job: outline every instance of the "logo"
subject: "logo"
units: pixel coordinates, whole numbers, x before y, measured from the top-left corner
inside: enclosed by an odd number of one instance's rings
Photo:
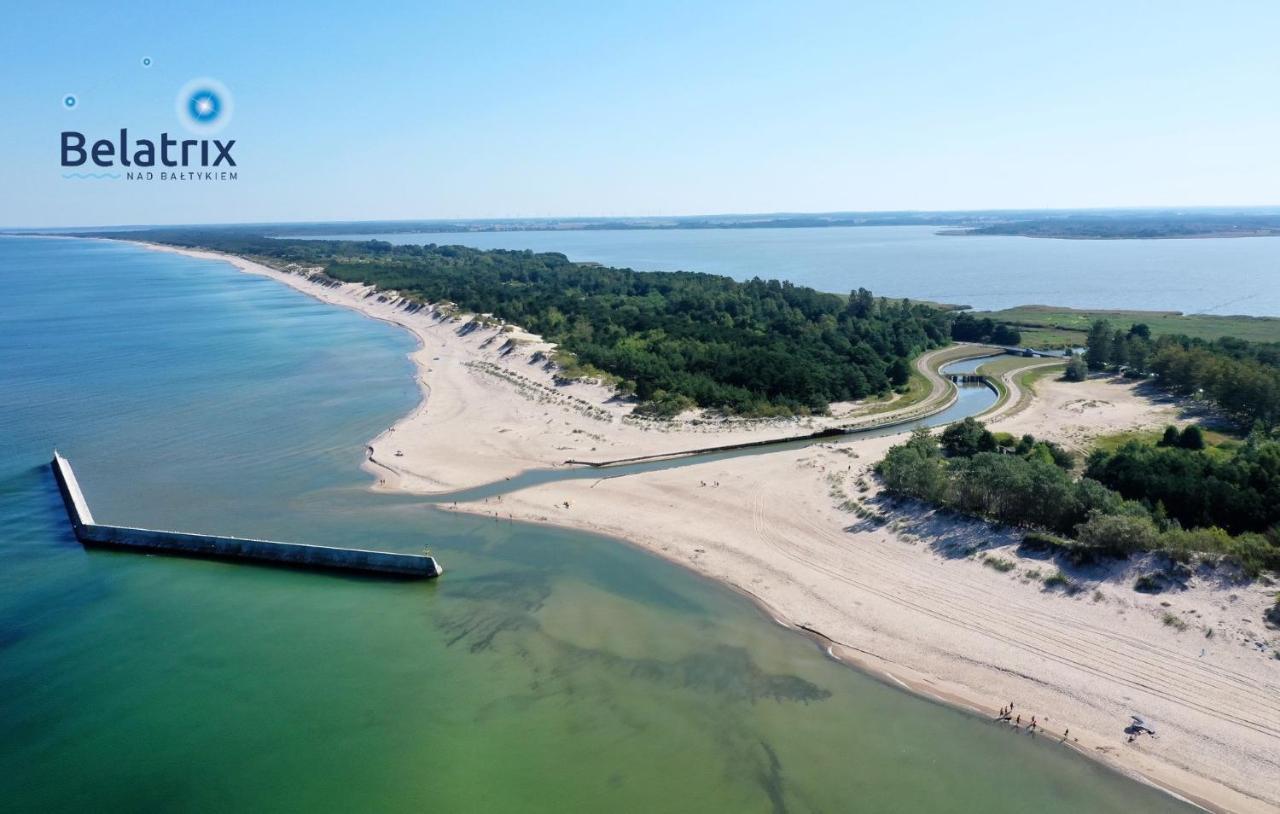
[[[65,169],[86,168],[94,171],[63,172],[63,178],[141,181],[238,181],[237,163],[233,151],[237,140],[226,138],[180,138],[163,131],[158,138],[132,138],[127,127],[122,127],[109,137],[90,140],[82,131],[62,130],[60,149],[61,166]],[[231,121],[234,105],[231,93],[221,82],[210,78],[198,78],[183,85],[176,96],[175,109],[179,122],[194,136],[211,136],[222,131]],[[68,110],[76,108],[80,100],[73,94],[65,94],[61,105]],[[142,67],[149,68],[152,63],[151,57],[142,57]]]
[[[176,108],[179,119],[189,131],[200,134],[210,134],[222,130],[230,121],[233,110],[232,96],[226,87],[216,80],[206,78],[193,80],[184,85],[176,97]]]

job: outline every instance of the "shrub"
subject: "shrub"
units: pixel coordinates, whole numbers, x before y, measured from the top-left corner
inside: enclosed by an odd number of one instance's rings
[[[1276,603],[1264,613],[1264,620],[1267,625],[1276,628],[1280,628],[1280,595],[1277,595]]]
[[[1065,550],[1071,545],[1071,541],[1053,534],[1036,531],[1030,531],[1023,536],[1023,545],[1033,551],[1058,551]]]
[[[634,412],[644,415],[661,418],[672,418],[687,410],[695,408],[697,404],[689,397],[679,394],[671,393],[661,390],[656,390],[651,399],[637,406]]]
[[[999,572],[1004,573],[1012,570],[1015,566],[1012,561],[998,557],[988,557],[983,560],[983,564]]]
[[[1231,539],[1227,547],[1228,556],[1240,565],[1243,571],[1250,577],[1255,577],[1264,571],[1280,571],[1280,548],[1268,543],[1267,539],[1261,535],[1253,534],[1245,534]]]
[[[951,456],[969,457],[981,452],[993,452],[997,447],[996,438],[982,423],[971,417],[967,417],[961,421],[950,425],[943,432],[941,438],[942,448]]]
[[[1129,515],[1110,515],[1094,512],[1085,523],[1080,524],[1076,529],[1080,542],[1107,552],[1126,556],[1134,552],[1151,550],[1157,548],[1160,540],[1160,534],[1149,516],[1135,514]]]
[[[1068,363],[1063,377],[1068,381],[1073,382],[1081,382],[1086,380],[1088,376],[1088,367],[1084,360],[1078,356],[1074,356]]]
[[[1184,449],[1197,450],[1201,450],[1205,448],[1205,443],[1203,433],[1199,427],[1195,425],[1188,425],[1182,432],[1178,440],[1178,445]]]
[[[1179,616],[1169,611],[1164,611],[1160,617],[1164,625],[1172,627],[1180,632],[1185,631],[1189,625]]]
[[[1044,586],[1048,589],[1062,588],[1069,593],[1073,593],[1078,589],[1074,582],[1060,570],[1058,570],[1043,579]]]
[[[877,467],[888,491],[894,494],[906,495],[933,502],[941,502],[947,483],[945,464],[941,457],[936,439],[927,430],[922,429],[914,432],[906,444],[893,447]]]
[[[1138,577],[1134,585],[1134,590],[1145,593],[1160,593],[1164,587],[1163,581],[1156,576],[1151,574],[1145,574]]]
[[[1094,564],[1110,553],[1075,541],[1044,532],[1029,532],[1024,535],[1022,546],[1027,550],[1034,552],[1046,552],[1056,557],[1061,556],[1074,565]]]

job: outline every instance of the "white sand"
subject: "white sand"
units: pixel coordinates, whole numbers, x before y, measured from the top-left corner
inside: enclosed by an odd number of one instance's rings
[[[1056,741],[1069,726],[1072,737],[1063,744],[1217,810],[1262,811],[1280,808],[1280,664],[1261,620],[1273,590],[1213,574],[1195,575],[1185,590],[1150,596],[1131,590],[1140,563],[1098,573],[1071,574],[1085,589],[1072,596],[1046,589],[1030,572],[1051,573],[1055,565],[1015,554],[1015,535],[911,507],[892,511],[882,527],[839,505],[856,497],[878,512],[870,468],[898,438],[826,444],[619,478],[556,482],[459,509],[585,529],[620,537],[753,596],[778,621],[825,636],[833,655],[928,694],[989,715],[1011,700],[1026,724],[1032,714]],[[662,425],[623,419],[630,406],[611,402],[606,388],[581,383],[560,387],[529,354],[549,347],[534,337],[487,328],[470,331],[436,313],[410,313],[354,284],[330,288],[238,258],[184,251],[228,260],[243,270],[272,277],[323,300],[406,326],[424,345],[415,355],[426,400],[372,443],[380,487],[434,493],[504,479],[526,469],[559,466],[567,459],[600,460],[809,432],[836,419]],[[1100,380],[1071,384],[1044,379],[1035,386],[1037,398],[1009,418],[1018,398],[989,418],[996,429],[1056,439],[1080,450],[1093,435],[1170,423],[1175,412],[1137,396],[1132,385]],[[1129,742],[1123,732],[1131,714],[1144,715],[1160,734]],[[964,553],[975,548],[1015,564],[1003,573]],[[513,336],[525,344],[504,355],[503,344]]]
[[[1140,384],[1118,377],[1092,378],[1085,382],[1072,383],[1046,378],[1034,384],[1035,397],[1030,406],[1011,415],[1006,419],[991,422],[993,429],[1019,434],[1030,433],[1039,438],[1056,441],[1072,451],[1087,453],[1092,441],[1097,437],[1165,426],[1169,424],[1183,425],[1187,423],[1170,404],[1152,401],[1137,394]]]

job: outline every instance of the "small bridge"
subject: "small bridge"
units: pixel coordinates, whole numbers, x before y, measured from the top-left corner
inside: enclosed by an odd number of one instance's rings
[[[1065,354],[1060,351],[1044,351],[1031,348],[1027,348],[1014,346],[995,346],[1003,350],[1004,354],[1022,356],[1028,358],[1066,358]]]
[[[98,546],[147,553],[159,553],[228,560],[248,560],[293,567],[348,571],[412,579],[438,577],[443,570],[432,556],[332,547],[97,524],[90,510],[69,461],[55,450],[51,465],[77,540],[86,546]]]

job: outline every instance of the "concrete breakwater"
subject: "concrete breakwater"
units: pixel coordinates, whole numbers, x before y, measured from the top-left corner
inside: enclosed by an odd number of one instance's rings
[[[427,578],[439,576],[443,570],[432,556],[322,546],[97,524],[92,514],[70,463],[55,450],[51,465],[77,540],[83,544],[150,553],[163,553],[216,559],[256,561],[296,567],[351,571],[407,578]]]

